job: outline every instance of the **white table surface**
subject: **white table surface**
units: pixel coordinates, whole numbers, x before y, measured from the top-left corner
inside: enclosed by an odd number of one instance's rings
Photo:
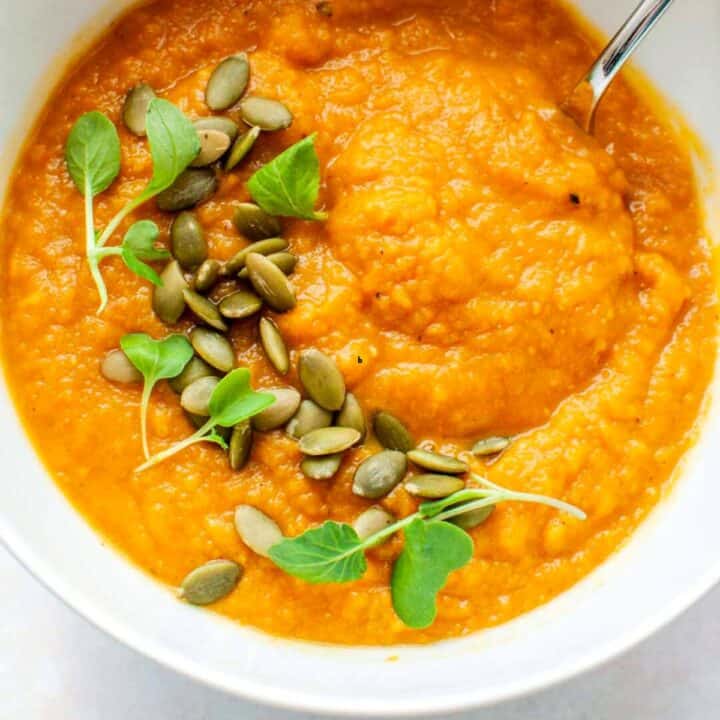
[[[67,608],[32,578],[10,555],[0,548],[0,720],[281,720],[309,720],[318,716],[270,709],[226,696],[167,670],[106,636]],[[464,720],[709,720],[720,717],[720,587],[660,633],[604,667],[546,691],[490,709],[475,711],[456,716]]]

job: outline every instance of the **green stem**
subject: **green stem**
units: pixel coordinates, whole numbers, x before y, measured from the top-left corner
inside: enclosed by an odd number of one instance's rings
[[[122,222],[129,214],[146,201],[152,196],[147,196],[144,191],[143,193],[126,204],[110,221],[101,234],[97,242],[98,247],[103,247],[117,229]]]
[[[165,450],[151,457],[145,462],[136,468],[136,472],[141,472],[149,468],[162,462],[175,454],[192,445],[207,440],[204,436],[210,432],[215,426],[215,420],[211,418],[193,434],[181,442],[176,443]]]
[[[94,251],[94,255],[98,262],[106,257],[114,256],[118,256],[122,254],[122,248],[119,246],[113,246],[111,247],[98,248]]]
[[[359,547],[353,551],[370,549],[379,544],[386,538],[394,534],[398,531],[411,523],[415,519],[422,516],[418,511],[390,525],[365,539]]]
[[[95,254],[96,248],[92,190],[88,181],[86,181],[84,196],[85,216],[86,248],[86,256],[90,272],[97,289],[100,300],[99,306],[97,310],[97,315],[101,314],[107,304],[108,297],[106,288],[98,264]]]
[[[141,403],[141,431],[144,456],[147,461],[150,457],[147,433],[147,420],[149,401],[154,385],[154,383],[146,382],[143,388]]]

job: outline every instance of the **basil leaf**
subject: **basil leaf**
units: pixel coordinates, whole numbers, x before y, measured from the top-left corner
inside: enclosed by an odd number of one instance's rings
[[[226,427],[231,427],[257,414],[271,405],[275,402],[275,396],[269,393],[257,393],[250,386],[250,371],[245,368],[239,368],[226,375],[216,386],[211,396],[209,403],[210,416],[214,424]]]
[[[471,560],[473,553],[473,544],[470,536],[458,527],[449,523],[434,521],[425,521],[417,517],[404,529],[405,545],[393,568],[391,584],[393,606],[398,617],[410,628],[422,629],[431,625],[436,616],[436,596],[445,584],[449,573],[464,566]]]
[[[126,265],[132,272],[158,286],[162,286],[162,280],[155,270],[142,260],[160,260],[169,258],[170,254],[167,250],[154,247],[159,235],[159,229],[153,221],[143,220],[132,225],[124,237],[121,247],[121,256]]]
[[[98,111],[92,111],[81,116],[74,125],[68,137],[65,150],[65,160],[70,175],[78,190],[84,195],[95,196],[106,189],[115,180],[120,170],[120,143],[116,128],[106,116]]]
[[[153,388],[159,380],[176,377],[184,368],[192,357],[194,352],[190,343],[187,338],[181,335],[172,335],[160,340],[156,340],[144,333],[126,334],[120,341],[121,348],[130,361],[141,373],[144,379],[144,385],[141,403],[141,431],[143,447],[145,458],[149,458],[149,449],[147,437],[147,414],[150,396]]]
[[[198,133],[192,124],[178,108],[168,101],[156,98],[149,103],[146,119],[146,130],[153,162],[153,174],[150,182],[141,195],[143,201],[161,192],[174,183],[177,178],[197,155],[200,148]]]
[[[294,538],[285,539],[270,548],[269,555],[275,564],[289,574],[311,583],[341,583],[359,579],[365,573],[367,566],[362,543],[355,530],[349,525],[327,520],[321,527],[309,530]]]
[[[272,215],[288,216],[309,220],[326,220],[326,213],[316,212],[314,208],[318,195],[320,182],[319,163],[314,144],[315,134],[305,138],[287,149],[255,173],[248,182],[248,188],[253,199],[264,211]]]

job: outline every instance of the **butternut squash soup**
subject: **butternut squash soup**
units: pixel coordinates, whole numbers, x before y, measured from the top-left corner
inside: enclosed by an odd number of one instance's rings
[[[555,0],[321,0],[158,0],[129,11],[73,65],[49,99],[20,156],[2,215],[2,350],[6,374],[21,419],[53,478],[89,523],[140,567],[179,592],[179,601],[202,605],[275,635],[345,644],[421,643],[470,633],[508,620],[553,598],[592,570],[622,544],[667,490],[677,463],[693,440],[717,351],[715,282],[689,146],[643,92],[620,78],[602,103],[594,136],[586,135],[560,108],[598,49],[594,38],[572,12]]]

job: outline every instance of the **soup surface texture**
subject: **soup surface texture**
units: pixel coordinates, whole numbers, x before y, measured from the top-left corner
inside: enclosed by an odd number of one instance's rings
[[[495,625],[547,601],[588,573],[622,543],[662,495],[677,462],[691,441],[715,357],[715,297],[711,264],[689,151],[653,106],[621,79],[603,102],[595,138],[585,135],[557,108],[597,49],[587,31],[564,7],[551,0],[382,0],[330,0],[319,5],[303,0],[160,0],[123,16],[62,81],[29,139],[10,186],[2,224],[2,339],[5,368],[18,409],[39,454],[67,496],[97,529],[151,574],[174,586],[200,563],[219,557],[234,559],[246,568],[238,587],[214,609],[277,635],[350,644],[426,642]],[[374,448],[373,441],[349,453],[334,481],[309,481],[300,471],[297,444],[280,431],[257,436],[250,465],[234,473],[217,446],[201,443],[140,474],[139,387],[112,385],[98,372],[101,359],[126,332],[168,333],[151,310],[151,287],[114,259],[102,265],[111,298],[105,313],[96,315],[97,296],[84,259],[83,202],[64,168],[63,149],[70,128],[81,113],[98,108],[120,126],[122,175],[95,203],[100,226],[145,184],[152,170],[146,142],[123,129],[119,114],[128,88],[145,81],[192,118],[211,114],[203,100],[208,77],[219,60],[246,50],[252,65],[251,90],[285,101],[296,119],[290,129],[262,136],[244,165],[222,177],[218,192],[196,210],[214,257],[227,258],[246,244],[231,222],[235,203],[248,199],[248,175],[283,149],[314,131],[322,172],[321,205],[330,213],[327,223],[284,221],[284,234],[300,261],[293,277],[298,307],[275,318],[293,351],[315,346],[333,357],[367,413],[383,408],[403,419],[417,438],[456,455],[486,435],[516,435],[508,451],[490,461],[469,457],[475,470],[504,486],[561,497],[588,512],[584,523],[546,507],[507,502],[473,532],[473,562],[453,574],[438,598],[438,619],[427,630],[409,630],[393,613],[389,588],[390,566],[403,545],[400,537],[369,553],[367,575],[348,585],[310,585],[286,574],[242,544],[233,525],[233,509],[242,502],[261,508],[291,537],[330,518],[349,522],[372,503],[351,493],[353,470]],[[157,450],[189,434],[191,427],[170,388],[162,382],[153,395],[149,418],[150,444]],[[250,367],[257,388],[283,384],[258,348],[256,322],[246,321],[231,332],[239,366]],[[414,511],[417,503],[400,485],[381,503],[400,517]],[[132,216],[156,220],[165,242],[171,217],[149,203]],[[298,386],[294,368],[286,381]]]

